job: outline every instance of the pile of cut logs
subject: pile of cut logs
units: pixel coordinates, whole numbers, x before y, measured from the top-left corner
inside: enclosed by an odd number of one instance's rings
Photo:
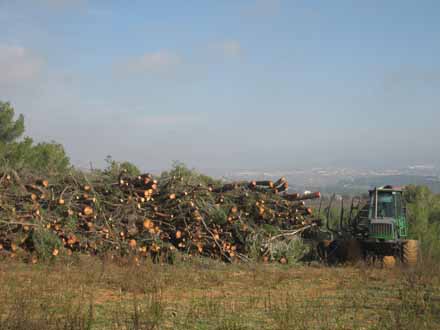
[[[286,257],[274,256],[264,247],[276,237],[289,237],[294,233],[319,224],[319,220],[305,204],[305,200],[320,198],[320,193],[305,194],[288,193],[288,183],[284,177],[276,181],[260,181],[225,183],[208,179],[200,175],[196,177],[167,173],[156,179],[150,174],[131,176],[125,172],[115,175],[102,172],[98,174],[73,174],[60,178],[40,179],[11,171],[0,176],[0,255],[37,262],[41,259],[83,253],[92,255],[129,256],[140,259],[146,257],[155,259],[164,258],[171,261],[177,254],[186,258],[193,256],[205,256],[230,262],[245,261],[256,258],[286,262]]]

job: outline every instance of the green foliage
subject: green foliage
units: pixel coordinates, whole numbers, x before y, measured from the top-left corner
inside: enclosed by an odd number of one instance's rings
[[[45,260],[49,260],[53,257],[52,252],[56,249],[61,249],[63,245],[58,236],[53,233],[43,229],[37,229],[32,232],[32,242],[36,252],[40,259]]]
[[[298,237],[288,240],[276,240],[270,243],[269,247],[270,255],[273,260],[279,260],[283,257],[287,258],[290,263],[296,263],[302,260],[310,251],[309,247]]]
[[[1,160],[2,164],[17,170],[27,170],[32,172],[43,173],[49,175],[53,175],[67,171],[70,166],[70,161],[62,145],[55,142],[44,142],[34,145],[32,138],[26,137],[23,141],[10,143],[2,146],[0,150]]]
[[[26,137],[23,141],[19,142],[14,142],[7,144],[0,144],[0,150],[1,160],[2,164],[18,169],[24,168],[27,162],[27,159],[31,152],[33,143],[33,139]]]
[[[225,225],[227,222],[227,211],[222,208],[218,207],[212,207],[209,211],[208,216],[209,214],[209,219],[214,223],[218,225]]]
[[[15,112],[13,108],[10,103],[6,102],[0,102],[0,143],[10,143],[14,141],[20,137],[24,132],[24,119],[23,115],[19,115],[18,119],[14,120]]]
[[[433,194],[427,187],[419,186],[409,186],[406,191],[405,195],[407,202],[409,226],[409,233],[411,238],[418,239],[421,243],[422,250],[424,254],[440,260],[440,195]]]
[[[66,231],[74,232],[76,230],[77,226],[77,224],[78,220],[76,218],[72,217],[69,217],[65,219],[64,223],[64,227]]]
[[[43,142],[35,145],[31,137],[26,137],[20,141],[16,140],[21,137],[24,132],[24,118],[21,114],[18,119],[14,121],[14,108],[8,103],[0,102],[0,165],[18,170],[27,170],[32,172],[43,173],[48,175],[52,175],[64,172],[70,167],[70,161],[66,154],[62,145],[55,142]]]
[[[133,176],[137,176],[141,174],[140,170],[133,164],[127,161],[120,163],[120,165],[121,169],[125,170],[128,174]]]
[[[44,172],[51,174],[63,172],[70,166],[70,161],[65,152],[64,148],[61,144],[54,142],[46,143],[48,142],[44,142],[36,145],[32,147],[30,158],[28,155],[28,163],[31,167]]]
[[[118,162],[113,159],[112,156],[108,155],[105,160],[107,164],[106,168],[105,168],[104,172],[110,175],[115,176],[119,175],[122,171],[126,171],[128,175],[135,176],[137,176],[141,174],[141,172],[136,165],[133,164],[127,161],[122,162]]]
[[[220,180],[216,180],[209,176],[202,174],[198,173],[195,169],[189,169],[183,162],[175,161],[172,166],[171,170],[162,172],[160,177],[160,181],[167,182],[174,178],[178,178],[185,184],[192,184],[216,185],[220,184]]]

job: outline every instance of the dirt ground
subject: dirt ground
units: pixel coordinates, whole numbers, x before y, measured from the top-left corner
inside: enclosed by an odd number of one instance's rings
[[[0,291],[3,302],[0,306],[0,329],[247,329],[440,329],[440,274],[438,264],[426,264],[411,270],[399,268],[384,269],[379,266],[354,265],[335,267],[326,267],[318,264],[306,266],[300,265],[256,264],[228,265],[209,260],[199,259],[174,265],[159,265],[148,262],[138,265],[128,263],[104,262],[94,257],[84,257],[73,260],[60,260],[47,264],[32,265],[8,260],[0,261]]]

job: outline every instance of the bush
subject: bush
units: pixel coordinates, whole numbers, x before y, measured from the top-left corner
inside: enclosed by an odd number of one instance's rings
[[[185,164],[181,162],[175,161],[172,166],[171,170],[162,172],[160,177],[160,181],[168,182],[174,178],[178,178],[185,184],[198,184],[198,183],[206,185],[216,185],[220,184],[220,181],[206,175],[198,173],[195,169],[189,169]]]
[[[427,187],[417,186],[409,186],[406,191],[405,196],[407,203],[408,212],[409,230],[410,238],[419,240],[420,241],[423,254],[427,256],[432,257],[437,260],[440,260],[440,196],[432,193]]]
[[[32,232],[32,240],[33,246],[38,257],[42,260],[51,260],[53,257],[53,253],[55,249],[60,250],[62,249],[63,245],[58,236],[52,232],[42,229],[37,229]]]
[[[125,171],[128,175],[133,176],[137,176],[141,174],[141,172],[136,165],[133,164],[127,161],[121,162],[115,161],[110,155],[106,157],[105,161],[107,164],[107,166],[104,171],[107,175],[108,174],[112,176],[116,176],[118,175],[123,171]]]
[[[292,264],[300,262],[306,255],[309,251],[309,247],[303,243],[302,239],[295,237],[297,238],[292,238],[294,239],[273,242],[270,247],[270,251],[273,259],[276,260],[280,260],[283,256]]]

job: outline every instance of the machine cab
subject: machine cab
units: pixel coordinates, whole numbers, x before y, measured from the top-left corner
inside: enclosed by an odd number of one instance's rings
[[[388,241],[393,241],[407,236],[407,228],[405,210],[402,189],[390,186],[383,186],[370,191],[369,206],[369,238]]]

